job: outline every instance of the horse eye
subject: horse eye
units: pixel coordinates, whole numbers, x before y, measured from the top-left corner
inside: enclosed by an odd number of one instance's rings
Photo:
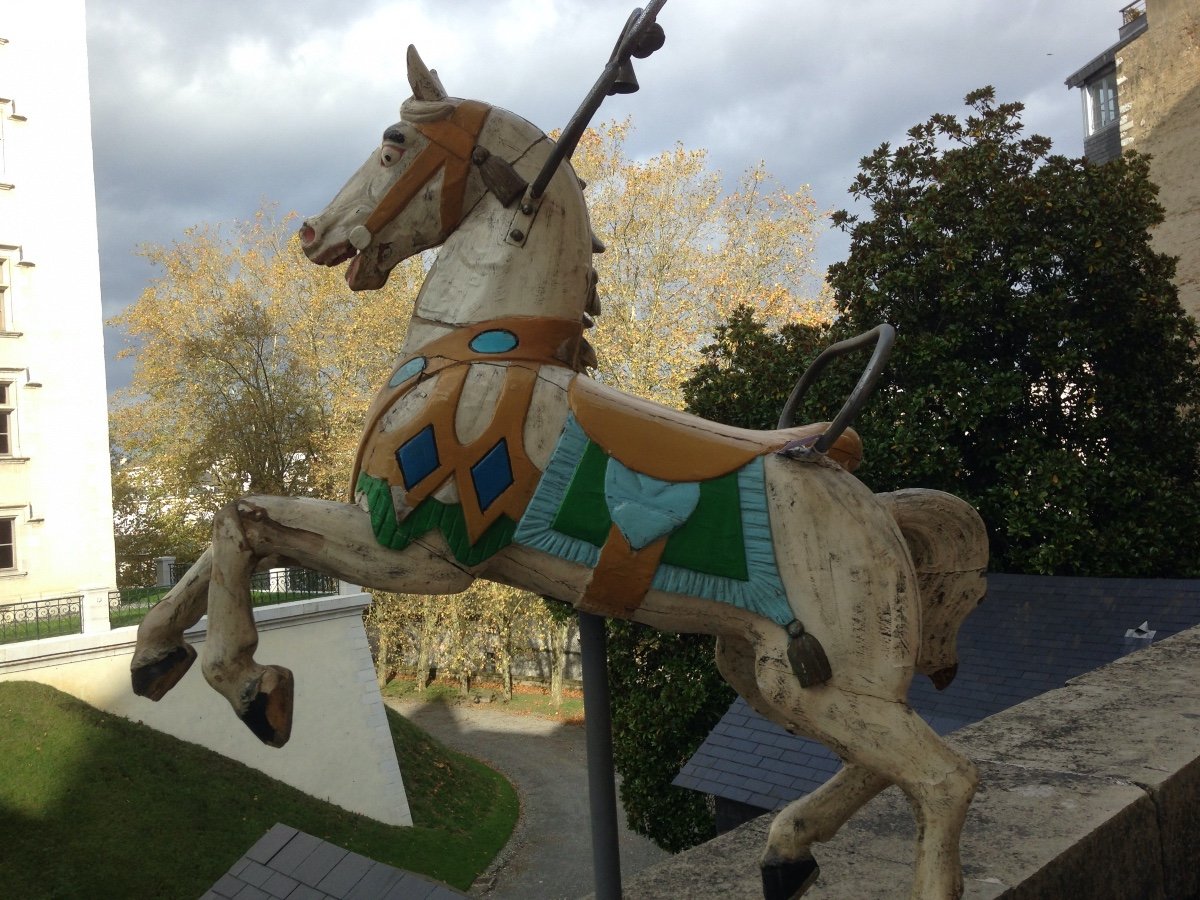
[[[385,167],[389,167],[395,164],[404,154],[404,150],[389,143],[384,145],[381,149],[380,158],[381,164]]]

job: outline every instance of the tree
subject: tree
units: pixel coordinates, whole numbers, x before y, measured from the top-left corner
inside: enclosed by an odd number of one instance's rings
[[[604,313],[589,337],[599,357],[598,379],[631,393],[678,406],[682,382],[700,360],[700,350],[716,328],[737,306],[746,305],[772,324],[827,321],[831,310],[812,259],[819,215],[807,187],[790,192],[777,185],[761,164],[744,173],[735,191],[723,191],[721,173],[708,167],[706,151],[677,147],[642,162],[627,158],[624,147],[632,126],[628,120],[607,123],[585,133],[572,163],[585,182],[593,230],[608,249],[595,258]]]
[[[849,258],[829,268],[843,333],[862,331],[886,320],[897,327],[897,349],[881,389],[859,422],[868,457],[861,476],[880,491],[915,484],[956,492],[976,506],[989,527],[993,570],[1049,574],[1182,575],[1200,572],[1197,493],[1200,381],[1196,323],[1181,309],[1173,283],[1174,260],[1152,250],[1149,229],[1163,219],[1145,156],[1131,154],[1102,166],[1051,154],[1048,138],[1022,135],[1020,103],[997,104],[991,87],[966,96],[972,113],[963,120],[943,113],[910,130],[908,142],[894,150],[885,143],[863,160],[851,193],[870,204],[870,219],[837,212],[834,219],[852,237]]]
[[[181,562],[190,562],[198,558],[209,541],[211,529],[204,526],[204,518],[188,513],[194,503],[166,493],[160,484],[145,470],[130,465],[127,459],[114,455],[111,460],[114,519],[114,533],[117,564],[117,583],[119,587],[146,587],[156,584],[154,558],[173,555]]]
[[[119,451],[170,494],[186,498],[197,484],[210,484],[216,507],[248,492],[344,498],[352,456],[366,408],[402,342],[421,269],[419,259],[395,272],[386,290],[353,295],[341,281],[340,273],[308,264],[299,250],[292,216],[276,222],[265,209],[250,222],[231,227],[195,227],[172,247],[146,246],[140,251],[163,273],[113,323],[123,328],[128,345],[117,355],[136,359],[131,385],[118,393],[112,414],[114,444]]]

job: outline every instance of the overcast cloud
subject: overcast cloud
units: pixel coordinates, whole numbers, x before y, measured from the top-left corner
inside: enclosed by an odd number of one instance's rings
[[[363,0],[342,6],[309,0],[87,0],[92,110],[104,315],[109,318],[134,300],[155,272],[133,251],[141,243],[172,243],[191,225],[247,219],[266,200],[302,214],[317,213],[368,154],[408,93],[403,52],[413,42],[453,95],[481,99],[517,112],[547,130],[563,126],[595,79],[636,0]],[[809,184],[820,208],[835,209],[851,203],[847,190],[861,157],[936,112],[959,112],[968,91],[992,83],[1002,101],[1023,101],[1028,130],[1050,136],[1058,153],[1082,153],[1080,100],[1063,79],[1117,40],[1118,0],[844,0],[838,2],[670,0],[659,17],[668,37],[664,49],[636,65],[641,92],[608,100],[597,118],[632,116],[636,129],[628,149],[643,158],[681,143],[709,149],[712,164],[731,179],[761,159],[787,189]],[[121,337],[108,328],[109,387],[127,384],[130,365],[112,359]],[[822,264],[843,258],[846,239],[834,231],[820,240]]]

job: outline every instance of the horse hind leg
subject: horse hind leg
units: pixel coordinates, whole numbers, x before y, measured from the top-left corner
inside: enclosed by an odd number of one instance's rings
[[[782,811],[772,824],[763,860],[764,868],[791,865],[809,855],[808,844],[815,840],[826,840],[864,803],[892,782],[907,795],[917,818],[918,834],[912,898],[916,900],[959,900],[963,890],[959,848],[960,833],[978,779],[974,764],[941,740],[903,701],[852,693],[834,688],[824,688],[796,701],[802,704],[807,733],[836,750],[846,762],[846,768],[815,793]]]
[[[820,869],[810,850],[811,843],[828,841],[855,812],[889,784],[886,778],[854,764],[844,767],[816,791],[791,803],[777,814],[771,827],[767,850],[761,862],[764,900],[790,900],[803,894],[817,879]],[[756,651],[750,641],[723,635],[717,640],[716,659],[719,671],[726,680],[752,708],[768,719],[778,722],[781,713],[763,695],[756,677]]]
[[[861,766],[848,763],[818,789],[788,805],[776,815],[769,832],[768,847],[761,861],[761,867],[765,900],[789,900],[802,894],[816,879],[820,871],[810,849],[812,843],[829,841],[851,816],[889,784],[886,778]]]
[[[136,647],[131,663],[131,681],[134,694],[158,701],[180,681],[196,659],[196,651],[183,638],[184,631],[198,622],[205,612],[213,557],[209,548],[176,585],[150,610],[138,629]]]

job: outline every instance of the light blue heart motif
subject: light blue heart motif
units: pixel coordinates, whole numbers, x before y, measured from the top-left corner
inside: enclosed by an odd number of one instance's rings
[[[685,523],[697,506],[700,496],[699,484],[694,482],[668,482],[638,473],[610,458],[605,474],[605,499],[612,519],[633,549],[637,550],[672,532]]]

